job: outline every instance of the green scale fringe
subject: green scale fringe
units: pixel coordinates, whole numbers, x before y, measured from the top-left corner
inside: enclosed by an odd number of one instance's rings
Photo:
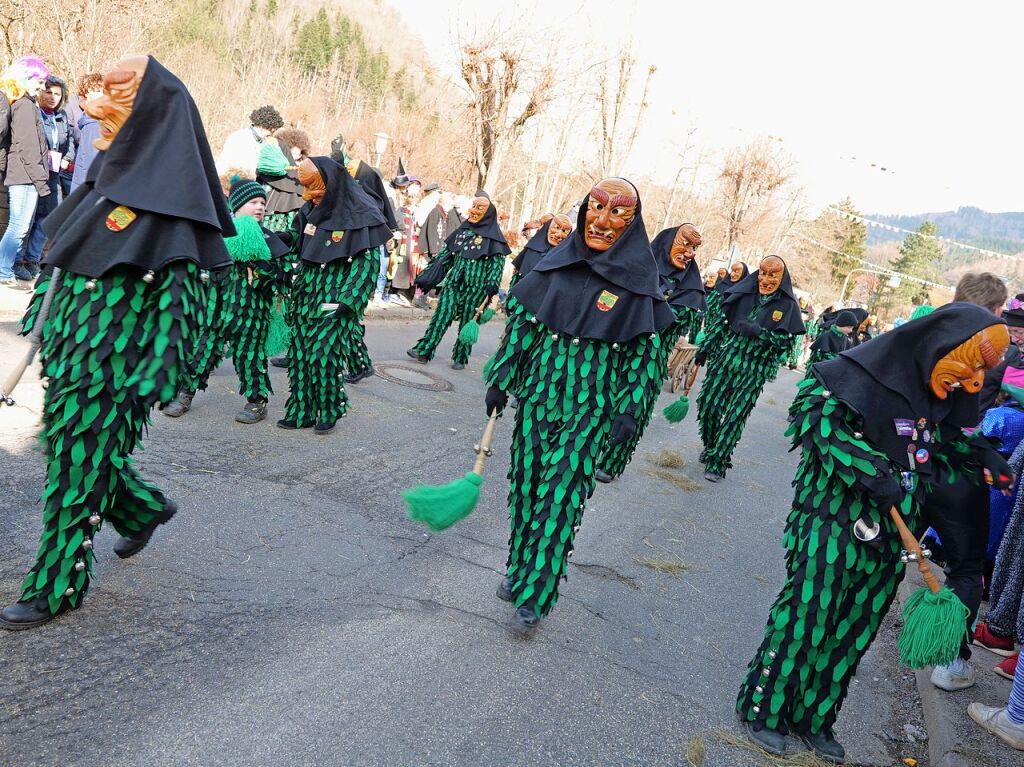
[[[262,226],[270,231],[279,232],[284,232],[291,228],[296,215],[297,211],[292,211],[285,213],[280,213],[266,214],[262,222]]]
[[[362,373],[373,366],[365,340],[365,326],[363,322],[366,308],[374,292],[380,268],[380,259],[377,250],[367,250],[354,258],[351,264],[345,263],[349,272],[346,283],[350,298],[345,302],[353,308],[355,321],[351,325],[350,335],[346,342],[343,359],[344,367],[350,373]]]
[[[290,395],[285,407],[285,418],[303,428],[322,423],[332,423],[347,413],[348,401],[343,378],[345,364],[358,358],[359,352],[352,347],[363,342],[361,318],[378,273],[369,268],[377,253],[369,249],[350,259],[339,259],[322,265],[304,262],[291,289],[290,323],[293,331],[288,353],[288,371]],[[321,305],[327,303],[342,303],[352,308],[353,312],[339,316],[321,309]]]
[[[508,476],[510,483],[508,501],[511,527],[507,573],[516,607],[529,606],[539,615],[547,615],[557,601],[560,581],[567,576],[567,564],[584,511],[585,502],[593,490],[597,459],[618,413],[634,414],[641,398],[657,376],[662,337],[656,334],[620,344],[583,339],[577,344],[531,320],[520,305],[507,324],[505,338],[486,368],[485,381],[514,395],[518,400]]]
[[[707,352],[709,357],[716,351],[721,343],[721,334],[726,328],[725,317],[721,307],[721,295],[716,289],[711,289],[706,292],[707,308],[702,319],[702,329],[694,338],[693,342],[703,351]]]
[[[707,372],[697,399],[699,430],[705,450],[707,471],[723,476],[732,465],[731,456],[742,435],[745,424],[765,384],[774,378],[782,361],[789,348],[789,337],[763,331],[759,338],[751,338],[734,333],[726,328],[723,341],[718,352],[708,358]]]
[[[814,378],[811,369],[814,364],[832,359],[838,355],[835,353],[818,350],[813,350],[809,356],[806,365],[804,378],[807,379]]]
[[[44,327],[40,356],[46,384],[42,435],[47,457],[47,476],[43,494],[43,532],[36,562],[23,582],[22,600],[45,597],[54,614],[65,604],[77,608],[88,589],[93,563],[92,539],[105,520],[121,535],[129,536],[146,528],[164,511],[166,499],[158,488],[141,478],[130,460],[154,404],[171,400],[177,391],[184,360],[192,356],[200,328],[204,325],[205,290],[194,263],[177,261],[157,272],[152,283],[146,283],[135,268],[119,266],[97,279],[66,272],[61,275]],[[50,280],[41,280],[23,325],[26,332],[38,319],[38,306]]]
[[[834,398],[825,398],[823,385],[814,380],[803,380],[790,411],[789,437],[803,452],[794,480],[795,493],[783,540],[786,551],[787,580],[770,611],[763,641],[752,661],[736,702],[741,719],[783,732],[810,733],[831,732],[859,662],[873,640],[895,596],[903,570],[900,539],[886,508],[876,503],[866,489],[872,479],[902,470],[863,440],[857,429],[859,419]],[[878,550],[855,539],[852,524],[859,518],[882,527],[881,545]],[[905,495],[901,511],[912,530],[920,514],[919,501],[927,487]],[[943,445],[938,451],[964,453],[959,439]]]
[[[652,418],[666,374],[668,359],[677,340],[693,323],[700,315],[696,310],[687,307],[673,308],[677,320],[661,333],[661,346],[657,360],[657,371],[649,386],[645,391],[636,409],[636,431],[631,438],[614,446],[608,446],[601,457],[599,463],[600,468],[613,477],[617,477],[621,475],[630,462],[637,446]]]
[[[414,347],[419,356],[429,360],[434,357],[436,349],[452,323],[457,320],[459,331],[467,323],[472,320],[476,310],[486,297],[486,287],[499,285],[504,266],[505,256],[494,256],[466,259],[453,252],[449,257],[453,260],[444,282],[444,286],[426,332]],[[469,361],[472,345],[456,339],[452,354],[452,362],[465,364]]]

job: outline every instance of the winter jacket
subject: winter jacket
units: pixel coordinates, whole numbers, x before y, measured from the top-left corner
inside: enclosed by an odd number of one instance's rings
[[[10,141],[11,115],[11,108],[7,98],[0,92],[0,179],[2,179],[7,167],[7,158]]]
[[[93,140],[100,138],[100,127],[98,121],[83,112],[78,124],[80,135],[80,141],[75,160],[75,165],[72,177],[71,186],[71,192],[85,181],[90,166],[99,151],[93,146]]]
[[[11,130],[5,145],[7,149],[7,166],[5,170],[3,184],[9,186],[33,184],[41,197],[50,194],[48,163],[48,149],[39,110],[35,102],[25,94],[11,105]]]

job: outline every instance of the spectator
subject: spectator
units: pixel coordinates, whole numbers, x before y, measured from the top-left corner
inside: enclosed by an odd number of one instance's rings
[[[67,115],[63,107],[66,100],[66,85],[62,79],[51,75],[39,97],[39,110],[47,146],[49,194],[40,198],[36,206],[34,218],[28,239],[23,245],[14,269],[16,277],[23,280],[33,280],[38,273],[42,250],[46,241],[43,225],[46,218],[58,205],[69,190],[74,163],[75,149]]]
[[[267,105],[255,109],[250,115],[250,125],[229,135],[216,162],[217,174],[223,174],[230,170],[242,171],[249,178],[256,178],[260,151],[263,142],[284,125],[282,118],[273,106]]]
[[[90,166],[98,151],[93,145],[93,141],[100,137],[99,123],[85,112],[80,106],[81,115],[77,122],[79,133],[79,142],[76,152],[74,168],[70,188],[72,192],[85,181]],[[82,78],[79,85],[79,104],[82,105],[102,94],[102,76],[96,73],[91,73]],[[74,119],[69,111],[69,118]]]
[[[22,243],[29,231],[38,199],[50,195],[47,146],[39,110],[34,100],[49,76],[49,70],[40,58],[33,56],[18,58],[4,73],[0,82],[0,88],[11,103],[11,119],[10,130],[3,147],[6,152],[6,164],[3,181],[8,190],[10,213],[10,220],[0,242],[0,285],[10,288],[25,289],[15,278],[13,267]]]

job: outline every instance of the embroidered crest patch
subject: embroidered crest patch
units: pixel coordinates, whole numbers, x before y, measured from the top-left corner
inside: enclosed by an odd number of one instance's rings
[[[772,314],[772,320],[776,322],[780,321],[783,316],[783,310],[775,310]]]
[[[120,232],[131,224],[136,219],[137,214],[126,206],[119,206],[110,212],[106,220],[106,227],[113,232]]]
[[[597,299],[596,305],[599,310],[606,312],[611,310],[618,300],[618,296],[604,289]]]
[[[331,235],[331,241],[335,243],[341,242],[344,235],[344,231],[333,231]]]

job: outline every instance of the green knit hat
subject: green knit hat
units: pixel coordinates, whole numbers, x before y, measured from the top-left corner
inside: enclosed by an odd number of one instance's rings
[[[232,180],[228,196],[228,204],[232,213],[237,212],[244,204],[253,199],[259,197],[266,199],[267,195],[262,186],[254,180],[241,178],[236,176]]]

